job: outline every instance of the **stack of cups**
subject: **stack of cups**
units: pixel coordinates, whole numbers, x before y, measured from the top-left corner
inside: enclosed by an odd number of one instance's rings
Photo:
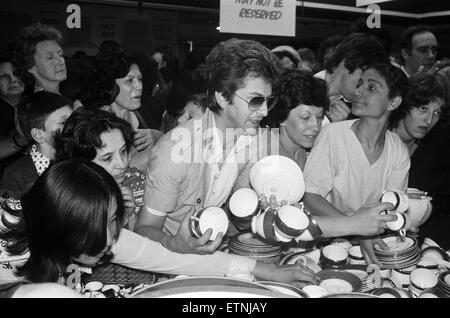
[[[276,211],[268,209],[252,218],[251,227],[252,232],[259,235],[268,241],[274,243],[280,243],[278,242],[286,243],[295,240],[308,230],[311,222],[309,217],[305,212],[302,206],[298,207],[296,206],[286,205],[281,207]]]
[[[411,225],[411,221],[408,215],[404,214],[408,210],[409,204],[409,197],[405,192],[397,190],[388,190],[383,192],[380,201],[385,202],[392,203],[395,207],[387,213],[391,214],[395,214],[398,218],[396,220],[391,222],[387,222],[387,227],[393,231],[397,231],[409,229]]]
[[[228,206],[231,213],[230,218],[232,222],[238,230],[242,231],[249,230],[251,226],[253,216],[255,216],[260,210],[260,206],[258,197],[255,191],[249,188],[242,188],[233,193],[228,203]]]

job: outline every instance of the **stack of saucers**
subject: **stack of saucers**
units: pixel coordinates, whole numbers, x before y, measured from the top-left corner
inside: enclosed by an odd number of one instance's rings
[[[241,233],[231,238],[228,244],[229,252],[232,254],[247,256],[265,263],[278,263],[280,258],[281,252],[281,244],[271,245],[264,242],[253,233]]]
[[[449,297],[450,297],[450,270],[447,270],[447,271],[440,273],[438,277],[438,282],[437,286]]]
[[[382,264],[384,268],[399,269],[410,267],[418,263],[420,259],[420,249],[416,238],[408,236],[404,237],[393,235],[389,235],[383,238],[383,240],[388,246],[390,248],[387,250],[382,250],[379,246],[375,246],[375,254],[379,260]]]

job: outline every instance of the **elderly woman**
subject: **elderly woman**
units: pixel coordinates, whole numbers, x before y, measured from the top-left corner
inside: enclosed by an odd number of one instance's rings
[[[389,118],[393,110],[399,107],[407,87],[407,80],[400,70],[389,64],[375,64],[364,72],[352,97],[352,113],[360,119],[335,123],[325,127],[321,133],[307,161],[304,172],[306,189],[304,201],[313,214],[319,215],[340,216],[345,215],[350,216],[361,212],[362,207],[378,202],[382,191],[387,189],[406,190],[408,182],[408,172],[410,165],[410,159],[406,147],[398,136],[387,129]],[[363,240],[361,244],[367,262],[377,261],[373,251],[372,241]]]
[[[44,90],[60,94],[59,89],[60,83],[66,79],[67,75],[66,66],[61,45],[62,37],[61,32],[57,29],[51,26],[39,23],[37,23],[26,27],[21,30],[15,40],[15,49],[19,64],[25,68],[30,73],[35,77],[35,91]]]
[[[321,129],[322,120],[330,102],[327,96],[327,89],[325,81],[314,77],[309,72],[292,69],[287,71],[283,74],[280,86],[276,92],[277,102],[275,107],[269,114],[267,118],[267,122],[270,127],[279,128],[279,150],[280,154],[294,160],[300,167],[303,171],[306,162],[306,158],[308,153],[313,146],[316,139]]]
[[[407,146],[411,157],[417,148],[421,139],[425,137],[436,125],[441,118],[444,117],[448,109],[449,93],[448,84],[443,76],[436,73],[423,73],[409,78],[409,88],[407,93],[404,97],[401,106],[394,111],[390,119],[390,127],[392,131],[396,133]]]
[[[90,267],[108,261],[133,268],[171,274],[182,274],[194,276],[224,276],[277,281],[303,286],[308,283],[318,283],[313,272],[298,264],[282,266],[262,263],[246,257],[218,252],[208,255],[177,254],[166,249],[161,244],[122,228],[124,215],[124,206],[121,192],[114,178],[101,167],[94,163],[71,159],[54,164],[41,175],[33,187],[22,199],[22,210],[18,215],[20,222],[15,224],[7,223],[9,229],[1,235],[8,242],[7,251],[16,254],[29,250],[30,256],[24,265],[18,268],[17,275],[33,282],[57,282],[64,283],[67,266],[74,262]],[[184,229],[188,230],[187,222]]]
[[[151,149],[153,145],[161,135],[159,131],[143,128],[147,127],[136,110],[141,106],[141,97],[143,88],[142,81],[142,75],[137,61],[120,53],[112,54],[108,55],[98,55],[93,65],[94,69],[89,78],[89,87],[86,98],[82,100],[82,104],[86,107],[101,109],[114,113],[118,117],[123,119],[130,123],[135,132],[134,143],[135,149],[132,150],[132,165],[144,170],[146,166],[147,158],[146,150]]]

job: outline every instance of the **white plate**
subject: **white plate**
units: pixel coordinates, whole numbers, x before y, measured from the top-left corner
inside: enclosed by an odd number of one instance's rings
[[[414,242],[411,238],[407,237],[406,236],[404,241],[400,241],[397,236],[390,236],[382,239],[388,245],[389,249],[390,250],[382,250],[377,244],[374,248],[378,251],[390,253],[388,252],[397,252],[402,251],[412,246],[413,246]]]
[[[342,279],[334,278],[329,278],[331,279],[326,279],[322,281],[319,285],[327,290],[329,294],[336,294],[349,293],[353,291],[352,285],[348,282]]]

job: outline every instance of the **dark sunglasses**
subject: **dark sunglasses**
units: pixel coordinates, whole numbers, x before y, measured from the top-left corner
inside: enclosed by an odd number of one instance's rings
[[[257,96],[253,97],[249,100],[247,100],[235,93],[233,94],[235,95],[244,101],[248,104],[248,109],[251,111],[255,111],[259,109],[265,103],[263,102],[267,102],[267,106],[269,112],[271,110],[275,107],[276,101],[276,97],[272,96],[265,97],[261,96]]]

